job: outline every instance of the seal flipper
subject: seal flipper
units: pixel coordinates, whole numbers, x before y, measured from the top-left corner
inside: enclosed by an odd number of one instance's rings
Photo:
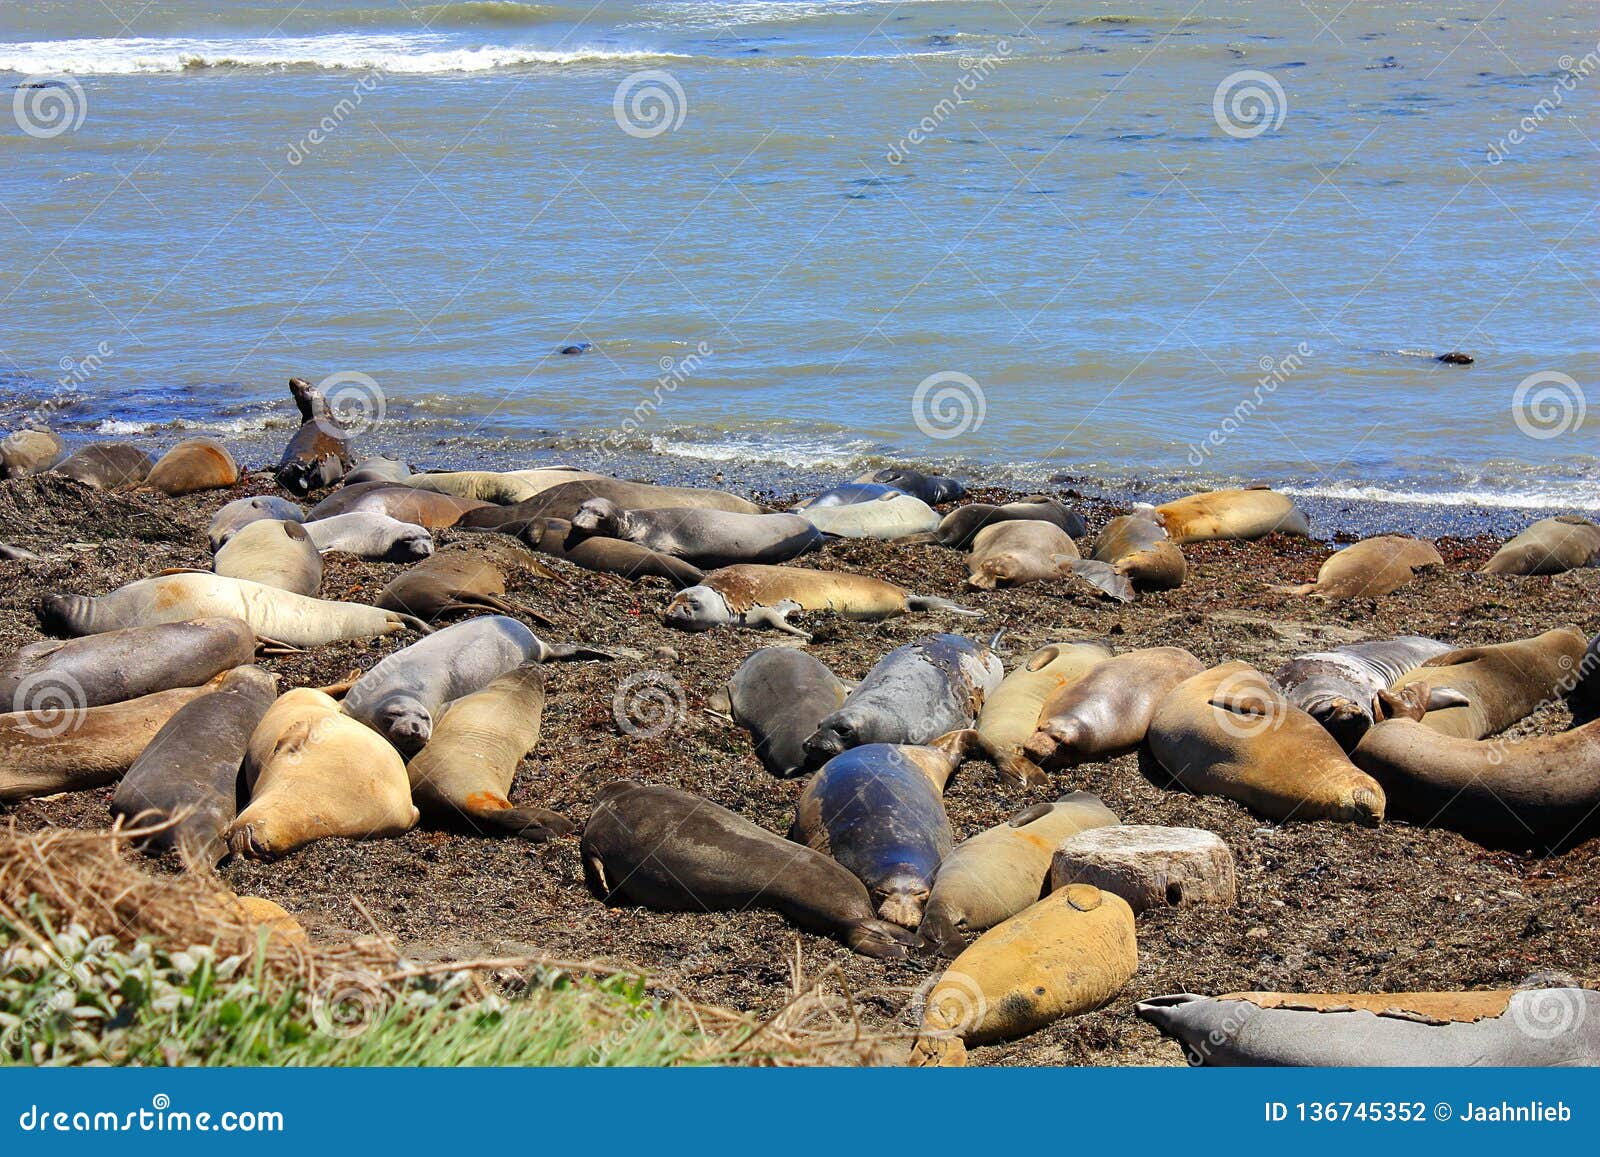
[[[980,618],[984,612],[963,607],[950,600],[934,596],[925,596],[907,595],[906,602],[908,612],[944,611],[950,613]]]
[[[1493,653],[1491,648],[1482,646],[1455,649],[1422,662],[1421,667],[1431,668],[1458,665],[1484,658]]]
[[[812,640],[811,634],[788,622],[786,614],[773,607],[756,605],[744,614],[745,625],[768,626],[800,638],[807,642]]]
[[[1053,557],[1060,569],[1081,579],[1102,592],[1123,603],[1134,601],[1135,591],[1130,581],[1110,564],[1092,559],[1069,559],[1058,555]]]
[[[547,643],[542,640],[536,640],[539,644],[539,653],[531,657],[540,662],[546,662],[564,660],[580,660],[613,661],[619,657],[616,652],[597,649],[574,643]]]
[[[1023,755],[1019,749],[1005,749],[981,739],[982,752],[1000,774],[1025,787],[1042,786],[1049,782],[1043,770]]]
[[[574,824],[557,813],[536,806],[520,807],[508,806],[504,808],[486,807],[465,812],[470,818],[480,821],[506,834],[538,843],[569,834],[574,830]]]
[[[525,604],[515,603],[498,595],[460,595],[439,608],[435,618],[457,612],[486,612],[504,615],[511,617],[524,616],[544,626],[555,626],[553,620]]]
[[[966,941],[957,923],[950,919],[942,907],[929,906],[918,929],[918,948],[932,951],[946,958],[955,958],[966,948]]]
[[[919,944],[917,935],[900,926],[879,919],[861,920],[847,927],[844,932],[843,940],[847,947],[858,954],[874,958],[887,959],[897,959],[907,957],[909,949]]]

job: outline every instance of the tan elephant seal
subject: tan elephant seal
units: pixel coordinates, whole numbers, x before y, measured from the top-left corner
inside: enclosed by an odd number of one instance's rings
[[[0,662],[0,708],[26,711],[31,700],[56,695],[78,707],[96,707],[175,688],[200,686],[223,672],[251,663],[256,649],[256,637],[247,624],[233,618],[205,618],[101,633],[68,640],[47,640],[30,644]]]
[[[1147,512],[1117,517],[1108,522],[1096,537],[1091,559],[1108,565],[1127,579],[1136,592],[1176,589],[1185,581],[1188,571],[1186,559],[1161,522]]]
[[[957,956],[965,946],[965,935],[990,929],[1027,908],[1048,891],[1053,855],[1062,841],[1083,831],[1119,823],[1118,819],[1096,795],[1074,791],[1051,803],[1033,805],[1000,824],[959,843],[942,861],[919,929],[923,941],[947,956]]]
[[[1154,712],[1176,686],[1204,670],[1204,665],[1185,649],[1174,647],[1145,648],[1115,656],[1089,670],[1080,678],[1053,691],[1040,706],[1035,732],[1023,744],[1023,755],[1040,767],[1053,770],[1073,767],[1083,763],[1114,758],[1134,750],[1144,741]]]
[[[1001,773],[1021,785],[1041,784],[1047,779],[1041,769],[1025,757],[1023,747],[1035,733],[1044,703],[1067,687],[1073,686],[1112,656],[1107,648],[1094,643],[1056,643],[1035,652],[1003,679],[998,688],[986,698],[976,724],[984,753]]]
[[[1263,486],[1244,489],[1220,490],[1196,494],[1155,507],[1154,512],[1177,545],[1209,540],[1254,540],[1275,532],[1307,537],[1310,531],[1306,517],[1294,504],[1293,499]]]
[[[1314,718],[1288,701],[1273,681],[1248,664],[1235,661],[1216,666],[1177,685],[1155,712],[1146,738],[1157,763],[1181,786],[1197,793],[1224,795],[1271,819],[1351,821],[1375,826],[1384,816],[1384,794],[1378,783],[1351,763],[1340,746]]]
[[[1405,693],[1420,697],[1422,704],[1440,702],[1443,692],[1450,692],[1467,702],[1425,711],[1423,725],[1440,733],[1468,739],[1481,739],[1507,729],[1547,702],[1553,702],[1568,694],[1580,678],[1585,648],[1584,636],[1575,628],[1566,625],[1535,637],[1504,644],[1462,648],[1433,657],[1400,677],[1388,692],[1379,692],[1380,703],[1394,704],[1396,694]]]
[[[137,447],[125,442],[94,443],[79,449],[53,466],[51,472],[64,475],[99,490],[110,492],[132,489],[146,479],[153,464],[148,455]]]
[[[1553,575],[1600,563],[1600,526],[1589,519],[1574,515],[1563,515],[1540,520],[1505,543],[1483,568],[1482,573],[1501,575]]]
[[[331,493],[308,512],[306,519],[308,523],[350,513],[369,512],[385,515],[400,522],[435,530],[455,526],[475,511],[492,508],[488,503],[418,489],[405,484],[374,481],[342,486]]]
[[[551,580],[559,579],[555,572],[538,560],[537,556],[515,540],[497,535],[487,535],[449,545],[391,580],[380,593],[376,605],[432,622],[449,615],[487,613],[527,617],[548,625],[549,618],[533,608],[507,597],[507,577],[520,572]]]
[[[537,744],[545,698],[543,665],[529,661],[493,679],[485,688],[454,700],[434,727],[429,741],[407,764],[413,799],[427,816],[479,824],[491,834],[511,835],[538,843],[573,831],[573,824],[552,811],[536,806],[516,807],[507,798],[519,763]]]
[[[966,1063],[968,1046],[1022,1037],[1065,1017],[1098,1009],[1119,993],[1137,970],[1134,912],[1120,897],[1077,883],[1058,890],[986,932],[956,957],[929,993],[910,1064],[914,1066],[960,1066]]]
[[[992,590],[998,587],[1062,579],[1072,576],[1072,567],[1081,557],[1075,543],[1061,528],[1049,522],[1034,520],[1011,520],[986,526],[974,535],[967,563],[969,570],[968,585],[977,589]]]
[[[0,441],[0,479],[20,478],[47,471],[64,454],[65,446],[59,435],[47,429],[25,428],[13,432]]]
[[[299,687],[279,697],[255,728],[247,748],[243,769],[251,800],[228,829],[227,838],[233,853],[253,859],[275,859],[323,837],[376,838],[402,835],[415,824],[420,813],[412,803],[407,770],[398,752],[373,730],[340,712],[338,703],[321,691]]]
[[[606,476],[571,467],[553,467],[505,472],[471,471],[412,474],[405,482],[416,488],[503,506],[525,501],[566,482],[599,479]]]
[[[832,611],[847,618],[871,621],[909,613],[938,610],[967,616],[979,614],[939,597],[912,595],[903,588],[872,577],[845,572],[819,571],[793,567],[746,564],[722,568],[705,575],[699,584],[679,591],[665,609],[665,622],[670,626],[692,631],[707,630],[717,626],[770,627],[809,640],[810,635],[787,621],[791,614],[808,611]]]
[[[1321,565],[1316,582],[1295,586],[1273,588],[1282,593],[1311,596],[1336,601],[1384,596],[1406,584],[1428,568],[1443,567],[1445,561],[1431,542],[1404,536],[1385,535],[1362,540],[1337,551]]]
[[[241,527],[217,553],[213,561],[213,572],[221,576],[247,580],[304,596],[315,597],[321,590],[323,571],[321,555],[301,524],[294,521],[258,520]]]
[[[309,939],[303,927],[290,913],[273,901],[253,896],[236,896],[233,901],[241,911],[249,924],[266,932],[269,938],[278,938],[291,945],[303,948],[309,946]]]
[[[180,441],[164,454],[150,470],[144,481],[145,485],[173,497],[201,491],[231,487],[239,481],[240,469],[232,454],[218,441],[203,436]]]
[[[919,498],[903,492],[891,492],[873,500],[836,505],[807,506],[794,512],[824,534],[845,538],[869,538],[886,540],[935,531],[941,522],[939,514]]]

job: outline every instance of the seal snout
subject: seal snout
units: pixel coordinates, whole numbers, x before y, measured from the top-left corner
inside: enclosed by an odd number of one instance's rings
[[[921,879],[900,876],[891,879],[871,892],[880,918],[890,923],[909,929],[916,929],[922,921],[923,912],[929,898],[929,888]]]
[[[42,627],[47,633],[74,635],[82,634],[87,630],[93,600],[81,595],[54,593],[42,597],[37,613]]]

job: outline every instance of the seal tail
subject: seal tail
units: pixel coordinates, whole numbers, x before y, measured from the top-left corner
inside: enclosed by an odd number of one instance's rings
[[[907,610],[913,612],[945,611],[950,613],[975,617],[981,617],[983,612],[962,607],[950,600],[934,596],[921,596],[909,595],[907,599]]]
[[[1274,593],[1296,596],[1306,596],[1315,593],[1317,589],[1317,583],[1307,583],[1303,584],[1293,584],[1271,585],[1268,589]]]
[[[53,635],[76,636],[90,632],[95,604],[91,598],[80,595],[55,593],[44,596],[37,609],[37,616],[44,631]]]
[[[1042,786],[1048,784],[1048,778],[1042,769],[1025,756],[1020,748],[1001,748],[985,742],[984,751],[998,772],[1018,785],[1026,787]]]
[[[1134,601],[1135,592],[1131,582],[1112,565],[1101,561],[1089,559],[1074,559],[1062,562],[1064,569],[1104,593],[1120,602],[1126,603]]]
[[[468,815],[501,833],[538,843],[569,834],[575,829],[572,822],[550,810],[534,806],[524,807],[504,807],[468,811]]]
[[[393,612],[397,620],[405,626],[420,634],[426,635],[434,633],[434,628],[426,622],[416,616],[399,612]]]
[[[494,595],[467,595],[458,597],[440,608],[439,615],[461,612],[490,612],[513,617],[524,616],[546,627],[556,625],[549,617],[525,604],[519,603]]]

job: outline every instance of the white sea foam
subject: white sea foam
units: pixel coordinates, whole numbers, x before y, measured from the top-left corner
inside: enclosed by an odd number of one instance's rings
[[[1499,490],[1477,489],[1418,490],[1371,484],[1344,483],[1304,487],[1280,486],[1279,490],[1288,495],[1386,503],[1453,506],[1472,506],[1501,509],[1600,509],[1600,483],[1575,481],[1568,483],[1554,483],[1536,487]]]
[[[94,431],[97,435],[108,436],[127,436],[148,433],[152,428],[152,424],[148,422],[117,420],[102,420],[96,427]]]
[[[657,435],[650,440],[652,452],[703,461],[771,463],[792,468],[825,467],[843,468],[860,463],[874,449],[866,443],[834,443],[733,437],[725,437],[713,443],[683,441]]]

